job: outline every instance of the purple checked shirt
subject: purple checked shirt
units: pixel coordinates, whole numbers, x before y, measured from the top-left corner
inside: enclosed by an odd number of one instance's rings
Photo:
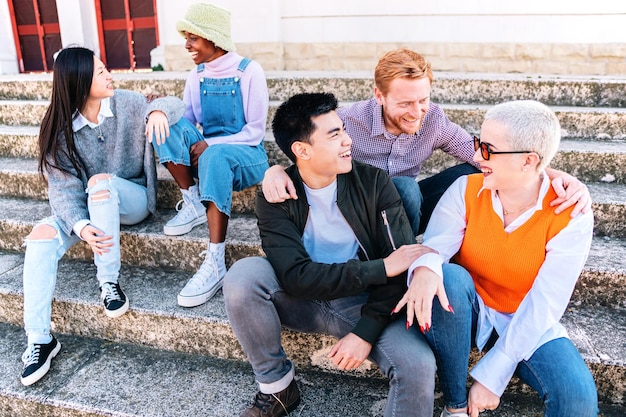
[[[472,159],[474,154],[473,139],[471,135],[458,125],[450,121],[438,105],[431,103],[420,129],[416,134],[410,135],[403,133],[398,136],[393,135],[385,130],[381,106],[372,98],[337,110],[338,115],[344,122],[347,132],[352,139],[352,157],[356,160],[370,164],[386,171],[391,176],[405,176],[416,177],[420,172],[423,162],[430,157],[435,149],[440,149],[463,162],[468,162],[475,165]]]

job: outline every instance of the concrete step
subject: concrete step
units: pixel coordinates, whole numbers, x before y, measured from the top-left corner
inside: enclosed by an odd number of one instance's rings
[[[122,226],[121,242],[122,248],[122,262],[133,265],[168,268],[173,268],[195,272],[202,262],[198,254],[207,248],[208,233],[206,225],[198,226],[184,236],[166,236],[162,233],[164,224],[175,215],[175,210],[160,210],[157,214],[150,217],[145,221],[133,226]],[[45,201],[0,197],[0,250],[22,251],[23,240],[38,220],[50,215],[49,204]],[[262,255],[256,220],[253,215],[235,215],[230,219],[227,235],[226,262],[229,264],[242,257]],[[68,251],[67,257],[92,260],[92,254],[87,245],[81,242]]]
[[[596,216],[596,234],[619,237],[626,237],[626,225],[623,221],[626,216],[626,185],[621,182],[607,183],[587,183],[594,202],[593,208]],[[11,158],[0,158],[0,196],[14,197],[24,199],[47,200],[47,186],[45,181],[41,179],[37,171],[37,162],[33,159]],[[165,168],[159,165],[158,172],[159,179],[158,202],[158,207],[165,210],[174,208],[181,197],[179,189],[169,173]],[[570,155],[563,151],[562,158],[569,157],[573,160],[572,167],[575,161],[581,162],[571,173],[582,180],[588,180],[588,171],[592,169],[601,169],[606,166],[605,161],[601,159],[598,152],[594,152],[590,158],[587,153],[578,155],[574,150]],[[254,201],[260,185],[256,185],[245,190],[233,194],[232,212],[236,214],[254,214]],[[623,167],[616,167],[611,174],[605,171],[604,177],[616,174],[622,179]],[[599,164],[595,168],[592,164],[588,169],[581,163],[593,160]],[[446,157],[446,164],[451,164],[455,161]],[[622,155],[617,153],[608,155],[626,157],[626,153]],[[427,167],[432,171],[437,171],[435,166]],[[621,170],[620,175],[615,170]],[[272,146],[270,141],[267,146]]]
[[[0,125],[0,157],[31,158],[37,158],[38,154],[38,140],[39,128],[34,126],[14,126]],[[264,145],[270,164],[280,164],[287,165],[291,164],[288,159],[275,143],[272,133],[268,131],[265,138]]]
[[[102,307],[98,298],[94,266],[86,261],[64,260],[60,265],[52,312],[53,332],[103,339],[111,342],[129,344],[182,353],[201,355],[236,361],[245,361],[245,357],[227,321],[221,291],[210,301],[199,307],[188,309],[176,306],[176,294],[191,275],[182,271],[140,267],[126,265],[122,267],[120,282],[131,302],[131,312],[113,321],[102,314]],[[603,403],[624,404],[626,391],[626,347],[623,343],[626,333],[626,309],[622,307],[585,304],[587,300],[571,303],[563,319],[572,339],[591,368],[598,385]],[[23,255],[15,253],[1,253],[0,258],[0,323],[22,326],[23,295],[21,285]],[[329,336],[304,334],[285,330],[283,334],[284,349],[300,370],[338,373],[324,356],[336,340]],[[374,365],[367,363],[355,374],[361,376],[380,377]],[[509,391],[520,391],[520,385],[513,385]],[[17,339],[24,343],[24,336]],[[474,352],[473,361],[479,356]]]
[[[626,140],[626,108],[600,108],[578,107],[566,107],[552,106],[562,125],[564,138],[608,140]],[[39,126],[49,103],[48,101],[18,100],[0,100],[0,125],[17,126]],[[450,119],[472,133],[478,134],[485,113],[491,105],[467,104],[440,104]],[[267,125],[270,127],[276,108],[280,105],[281,101],[272,101],[269,108]],[[341,102],[340,106],[349,106],[352,102]]]
[[[589,139],[594,141],[605,140],[626,140],[626,108],[610,107],[588,107],[556,106],[552,105],[552,109],[558,117],[562,130],[563,139]],[[473,134],[478,134],[486,112],[494,103],[488,104],[440,104],[447,116],[454,122],[458,124]],[[533,95],[521,98],[534,99]]]
[[[565,139],[561,141],[559,151],[551,162],[550,167],[564,171],[573,175],[583,182],[626,183],[626,141],[573,140]],[[436,150],[430,158],[423,164],[421,174],[427,175],[439,172],[443,169],[459,163],[456,159],[443,152]]]
[[[582,182],[607,182],[626,183],[626,141],[620,140],[607,141],[603,140],[581,140],[563,139],[561,143],[559,152],[552,161],[551,166],[577,176]],[[0,157],[37,158],[37,144],[38,128],[31,126],[12,126],[0,125]],[[423,164],[422,170],[423,174],[432,174],[459,163],[456,159],[438,150]],[[264,143],[270,164],[279,164],[286,165],[290,164],[288,159],[275,143],[272,133],[268,131]]]
[[[28,387],[21,386],[18,376],[21,369],[19,358],[23,349],[21,328],[0,323],[0,366],[5,376],[0,383],[0,414],[8,416],[45,416],[86,417],[104,416],[145,417],[174,417],[195,416],[222,417],[239,415],[256,392],[251,367],[242,361],[226,360],[199,354],[186,354],[106,341],[93,338],[59,335],[62,350],[52,364],[51,371],[38,384]],[[298,410],[302,416],[325,416],[348,417],[381,416],[386,396],[386,382],[379,378],[373,379],[298,370],[297,380],[302,394],[302,403]]]
[[[203,261],[196,255],[205,249],[208,235],[206,226],[198,226],[184,236],[166,236],[162,234],[163,226],[174,214],[174,210],[159,210],[157,214],[150,217],[145,221],[133,226],[122,226],[121,242],[122,248],[122,262],[134,265],[156,267],[176,268],[194,272]],[[23,239],[37,222],[51,213],[47,202],[7,197],[0,197],[0,250],[22,251]],[[246,256],[263,255],[255,216],[248,214],[236,214],[230,219],[227,235],[226,259],[228,264]],[[626,245],[623,222],[615,220],[624,217],[624,204],[618,209],[607,209],[608,215],[619,212],[615,219],[606,220],[597,227],[597,234],[605,236],[594,238],[594,245],[601,243],[602,250],[612,253],[611,257],[599,258],[595,266],[599,268],[609,260],[613,262],[626,256]],[[92,260],[92,253],[86,245],[79,243],[68,252],[69,257],[79,259]],[[626,273],[626,267],[621,267],[620,274]]]
[[[176,304],[176,296],[194,272],[171,268],[159,268],[124,264],[120,274],[120,282],[131,303],[131,313],[115,320],[109,320],[102,313],[102,307],[98,297],[95,266],[90,260],[64,259],[60,265],[53,309],[53,331],[105,338],[115,341],[134,343],[183,352],[206,354],[223,358],[243,360],[244,356],[235,340],[227,321],[221,290],[212,301],[195,308],[182,308]],[[566,316],[569,328],[586,325],[579,316],[582,312],[602,314],[615,312],[619,318],[626,309],[625,292],[626,276],[625,245],[618,249],[606,245],[601,252],[597,246],[592,251],[592,256],[576,287]],[[22,282],[23,253],[0,251],[0,321],[21,326],[23,301]],[[285,336],[286,348],[300,365],[325,367],[327,363],[321,363],[318,352],[330,346],[333,338],[316,336],[313,341],[309,337],[286,331]],[[616,343],[612,342],[594,348],[597,356],[626,362],[626,346],[620,345],[620,339],[616,339]],[[617,260],[618,266],[597,260],[602,256]],[[626,327],[622,327],[617,334],[609,333],[605,337],[621,336]],[[198,336],[206,337],[212,342],[207,344],[198,342]]]
[[[0,414],[14,417],[51,416],[80,417],[112,416],[127,417],[180,417],[193,416],[222,417],[238,415],[255,393],[255,387],[251,370],[247,364],[237,361],[219,359],[203,355],[185,354],[132,345],[109,342],[94,338],[60,335],[62,350],[52,363],[51,372],[35,385],[23,388],[17,377],[21,369],[19,358],[23,349],[21,328],[0,323],[0,366],[5,376],[0,382]],[[381,417],[387,394],[387,382],[381,378],[361,378],[346,374],[334,374],[297,369],[296,379],[302,394],[302,403],[293,415],[305,417]],[[499,409],[488,414],[498,417],[538,417],[542,415],[538,397],[533,393],[507,392],[503,396]],[[601,403],[599,417],[616,417],[625,415],[623,405]],[[442,402],[440,396],[435,403],[434,417],[440,416]]]
[[[488,104],[517,99],[532,98],[553,106],[608,107],[626,107],[626,77],[575,76],[570,77],[521,74],[494,74],[435,72],[432,94],[433,101],[439,103]],[[333,92],[340,101],[357,101],[372,97],[373,88],[373,71],[268,71],[266,75],[270,99],[282,101],[299,92]],[[150,72],[146,73],[115,73],[114,80],[116,87],[134,90],[144,94],[155,93],[182,97],[187,72]],[[49,100],[52,74],[17,74],[0,76],[0,99],[35,100]]]
[[[47,200],[48,196],[47,183],[38,173],[36,160],[29,158],[0,158],[0,195],[39,200]],[[182,197],[178,186],[169,172],[163,166],[157,165],[157,172],[159,183],[157,199],[158,208],[169,209],[174,209],[177,203]],[[253,213],[256,192],[260,185],[233,193],[232,212],[240,214],[245,213]]]
[[[621,141],[626,140],[626,108],[612,107],[588,107],[556,106],[550,106],[560,121],[563,139],[588,139],[594,141]],[[499,101],[487,104],[471,104],[439,102],[432,100],[440,105],[450,119],[472,134],[478,135],[487,110]],[[270,105],[268,116],[268,125],[269,127],[275,111],[281,102],[273,101]],[[347,107],[355,102],[340,102],[340,107]],[[534,98],[532,96],[520,98]]]
[[[98,300],[92,254],[83,243],[75,246],[61,263],[53,311],[54,330],[64,347],[49,376],[33,387],[23,388],[18,380],[25,339],[21,328],[23,297],[21,286],[23,240],[37,220],[49,214],[45,185],[36,175],[37,129],[49,98],[51,74],[0,76],[0,140],[0,251],[0,292],[0,368],[5,376],[0,383],[0,415],[129,416],[236,415],[255,392],[252,373],[226,319],[221,292],[205,305],[189,310],[176,306],[176,295],[202,261],[197,254],[206,248],[207,228],[202,225],[183,237],[163,236],[162,225],[174,215],[173,207],[181,196],[166,170],[159,170],[159,213],[139,225],[123,228],[121,282],[131,301],[131,312],[116,320],[106,319]],[[603,403],[601,416],[626,416],[626,269],[626,192],[624,168],[626,149],[626,78],[580,77],[437,73],[433,87],[433,101],[442,104],[450,118],[474,133],[478,132],[484,111],[494,102],[531,97],[554,107],[569,140],[565,140],[552,166],[574,174],[589,185],[594,201],[596,232],[589,257],[563,321],[594,374]],[[283,332],[285,348],[298,367],[299,384],[304,394],[303,416],[380,416],[387,390],[385,380],[379,376],[374,366],[346,375],[333,370],[323,356],[335,340],[329,337]],[[278,103],[299,91],[329,91],[335,93],[343,104],[372,97],[372,73],[280,72],[267,74],[271,100],[270,117]],[[236,195],[227,238],[227,265],[244,256],[263,255],[252,209],[256,186]],[[187,73],[114,74],[116,87],[181,97]],[[541,416],[541,409],[535,395],[515,383],[506,393],[501,407],[490,415],[509,416]],[[436,172],[456,161],[439,152],[424,165],[424,173]],[[265,145],[271,163],[288,163],[269,135]]]

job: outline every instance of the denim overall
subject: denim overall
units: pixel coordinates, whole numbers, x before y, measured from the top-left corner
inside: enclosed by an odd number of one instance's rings
[[[176,142],[168,139],[162,146],[155,146],[161,163],[172,162],[190,166],[189,148],[198,141],[207,139],[209,146],[199,157],[197,175],[199,182],[200,197],[202,201],[212,201],[222,213],[230,216],[232,197],[232,191],[240,191],[261,181],[265,171],[269,166],[262,140],[257,146],[225,144],[210,145],[210,138],[230,135],[240,132],[246,123],[240,84],[240,75],[228,78],[199,78],[203,120],[202,125],[202,135],[193,127],[194,132],[187,129],[186,134],[177,135],[184,140]],[[244,58],[238,66],[237,73],[243,73],[250,62],[249,58]],[[197,73],[203,73],[204,63],[197,66]]]

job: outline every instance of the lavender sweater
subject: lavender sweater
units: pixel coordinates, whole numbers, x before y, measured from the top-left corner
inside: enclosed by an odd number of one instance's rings
[[[86,191],[89,177],[99,173],[108,173],[147,187],[149,209],[152,214],[156,209],[156,200],[157,184],[156,167],[153,148],[144,135],[146,118],[152,111],[159,110],[165,113],[171,126],[177,123],[183,115],[185,109],[182,101],[175,97],[166,97],[157,99],[148,104],[144,96],[135,92],[124,90],[116,90],[110,102],[111,110],[114,116],[106,118],[99,127],[94,129],[86,125],[75,133],[75,142],[80,159],[84,166],[85,172],[75,172],[67,158],[59,157],[60,163],[69,168],[70,174],[54,169],[47,170],[48,184],[48,196],[52,212],[57,218],[63,231],[70,236],[74,224],[81,220],[89,220]],[[61,147],[66,143],[62,133],[58,140]],[[105,138],[104,142],[97,141],[100,130]]]

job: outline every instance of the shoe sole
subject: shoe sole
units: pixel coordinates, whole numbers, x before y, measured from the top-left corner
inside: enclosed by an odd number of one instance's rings
[[[214,296],[219,289],[222,288],[223,282],[223,277],[217,285],[210,290],[205,293],[199,295],[191,296],[183,296],[180,294],[178,294],[177,299],[178,305],[182,307],[195,307],[201,305],[205,303]]]
[[[41,368],[32,374],[27,377],[23,378],[21,376],[21,382],[24,386],[28,386],[33,384],[38,381],[45,376],[48,372],[50,368],[52,359],[57,356],[61,348],[61,344],[57,339],[57,344],[54,350],[49,354],[48,358]]]
[[[125,304],[121,307],[115,310],[108,310],[104,307],[105,315],[111,318],[115,318],[119,317],[127,312],[129,308],[129,300],[127,297],[126,300]]]
[[[191,231],[195,227],[199,225],[203,224],[207,222],[206,214],[204,217],[197,218],[192,222],[188,223],[184,225],[176,226],[169,226],[165,225],[163,231],[165,235],[172,236],[177,236],[185,234]]]

